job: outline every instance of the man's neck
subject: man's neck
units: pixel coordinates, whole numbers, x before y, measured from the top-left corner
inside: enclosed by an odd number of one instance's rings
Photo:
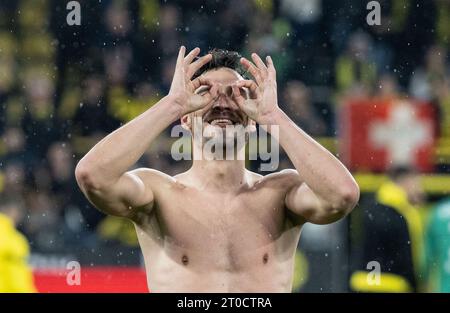
[[[244,160],[194,160],[191,170],[190,170],[196,181],[199,181],[202,189],[215,190],[224,192],[229,191],[235,191],[248,182],[248,178]]]

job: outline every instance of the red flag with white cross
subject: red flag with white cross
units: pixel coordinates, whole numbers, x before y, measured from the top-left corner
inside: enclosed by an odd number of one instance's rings
[[[343,105],[339,113],[339,135],[340,141],[339,150],[341,158],[346,165],[353,171],[385,171],[394,166],[410,166],[424,172],[433,171],[433,161],[436,138],[436,120],[434,107],[430,104],[407,99],[395,100],[355,100],[349,101]]]

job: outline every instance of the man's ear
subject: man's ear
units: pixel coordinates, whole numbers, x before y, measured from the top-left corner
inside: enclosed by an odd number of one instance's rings
[[[181,122],[181,126],[185,129],[189,131],[191,131],[192,123],[192,119],[190,114],[185,114],[187,115],[183,115],[180,120]]]

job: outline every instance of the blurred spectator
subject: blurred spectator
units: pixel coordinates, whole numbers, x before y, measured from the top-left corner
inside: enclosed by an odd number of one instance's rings
[[[110,91],[109,105],[108,110],[109,115],[124,123],[129,121],[146,110],[159,101],[161,97],[159,91],[155,86],[148,82],[140,82],[134,89],[134,94],[131,95],[125,92],[125,89],[119,88]]]
[[[239,0],[230,0],[232,1],[227,1],[223,8],[218,8],[219,12],[217,12],[218,16],[218,24],[222,26],[219,29],[221,36],[211,36],[212,34],[208,37],[208,42],[214,42],[215,46],[230,50],[239,51],[243,49],[242,45],[247,37],[247,35],[250,30],[250,26],[247,20],[252,12],[252,8],[251,1],[247,1],[243,2]],[[189,32],[190,36],[186,39],[190,37],[195,37],[195,33]],[[238,6],[239,10],[235,10]]]
[[[322,4],[323,0],[280,0],[279,16],[274,20],[273,27],[278,34],[278,38],[283,39],[283,46],[287,47],[286,51],[290,58],[286,60],[284,56],[278,60],[277,66],[281,66],[281,73],[286,75],[290,78],[300,79],[308,84],[317,83],[315,71],[322,72],[323,59],[320,56],[319,51],[327,42],[326,38],[320,36],[322,12]],[[294,63],[294,59],[298,61],[298,65],[303,67],[300,72],[292,72],[290,65]],[[293,51],[295,55],[290,55],[289,51]]]
[[[437,292],[450,293],[450,198],[447,198],[436,205],[432,210],[431,216],[428,225],[425,241],[426,261],[425,272],[428,283],[428,291],[433,292]]]
[[[73,155],[70,147],[64,142],[55,142],[49,147],[47,154],[47,158],[49,165],[49,171],[51,179],[52,185],[51,187],[53,192],[57,195],[60,195],[66,197],[59,203],[65,207],[70,204],[71,194],[74,187],[72,183],[73,182],[72,177],[74,169],[73,159]]]
[[[70,130],[72,132],[72,136],[87,136],[99,133],[103,133],[113,128],[113,125],[108,125],[109,120],[107,113],[106,102],[104,98],[105,88],[105,82],[102,76],[94,75],[90,75],[83,81],[82,98],[77,108],[73,118],[73,124]]]
[[[60,232],[64,226],[64,224],[61,220],[62,214],[61,209],[63,208],[57,206],[56,198],[54,196],[49,190],[33,190],[27,192],[25,202],[28,209],[27,222],[24,226],[24,230],[31,240],[30,242],[32,247],[37,251],[50,251],[60,249],[65,243],[59,240],[60,236]]]
[[[106,74],[106,78],[108,83],[112,88],[117,87],[127,87],[127,80],[132,59],[132,52],[131,48],[127,46],[117,47],[107,51],[104,60],[104,65]]]
[[[410,80],[409,91],[412,96],[418,99],[435,104],[440,112],[441,132],[444,135],[450,135],[450,98],[449,93],[450,83],[450,65],[447,61],[447,53],[441,46],[431,46],[425,55],[424,66],[418,67],[414,72]]]
[[[161,47],[161,51],[164,56],[176,56],[178,51],[177,46],[183,40],[178,29],[181,25],[181,19],[179,10],[173,5],[167,5],[162,7],[160,11],[160,15],[158,21],[160,38],[159,39]]]
[[[176,57],[165,60],[162,64],[161,77],[159,78],[161,86],[161,89],[163,93],[167,94],[170,89],[170,87],[174,72],[175,71]]]
[[[313,104],[311,90],[307,88],[304,84],[298,81],[289,81],[287,84],[283,94],[285,112],[306,132],[312,136],[324,136],[326,133],[326,126],[320,115],[316,111]]]
[[[4,181],[0,196],[8,194],[8,195],[13,196],[21,199],[26,190],[25,180],[26,182],[26,173],[25,166],[19,160],[14,160],[7,163],[4,167]]]
[[[361,88],[366,95],[370,94],[374,87],[377,79],[377,73],[375,63],[370,54],[372,49],[370,38],[367,34],[360,31],[353,33],[349,39],[347,49],[336,61],[335,72],[337,92],[344,94],[350,90],[354,90],[354,87]]]
[[[37,291],[34,285],[33,277],[31,269],[28,265],[28,260],[30,252],[30,248],[27,240],[23,234],[19,232],[16,228],[22,221],[24,213],[24,209],[22,204],[19,199],[14,199],[3,196],[0,199],[0,293],[14,293],[23,292],[28,293]]]
[[[294,31],[293,36],[296,35],[297,39],[309,43],[319,40],[320,24],[320,20],[322,13],[322,0],[280,0],[280,12],[290,20],[293,25]]]
[[[409,91],[412,96],[425,101],[433,101],[436,97],[436,92],[438,85],[450,77],[450,67],[446,60],[447,56],[446,52],[442,47],[436,46],[431,46],[426,54],[423,66],[417,68],[411,78],[409,87]]]
[[[437,42],[448,50],[450,50],[450,1],[446,0],[435,0],[436,6],[437,18],[435,19],[436,23],[437,38]]]
[[[441,127],[441,136],[445,138],[450,138],[450,76],[448,76],[436,86],[437,90],[436,91],[437,103],[438,101],[440,111]]]
[[[57,130],[54,126],[54,105],[53,101],[54,89],[54,85],[49,75],[39,69],[35,70],[34,69],[27,73],[25,80],[26,104],[25,108],[25,113],[22,120],[23,127],[27,141],[27,150],[32,153],[38,158],[44,157],[48,145],[55,137]]]
[[[322,0],[322,18],[321,22],[322,26],[321,30],[327,34],[327,40],[330,44],[330,52],[335,56],[341,54],[345,49],[348,38],[361,23],[357,21],[361,19],[361,16],[365,9],[365,3],[359,1],[347,0],[343,0],[339,2],[331,0]]]
[[[14,43],[13,39],[6,34],[0,32],[0,48],[5,51],[0,55],[0,98],[10,92],[15,82],[15,71],[14,71],[17,66],[14,56],[11,50],[14,48]]]
[[[275,20],[273,18],[273,12],[263,10],[255,11],[255,15],[251,18],[251,31],[248,35],[248,40],[246,45],[243,50],[243,56],[250,56],[253,51],[261,55],[270,55],[272,58],[277,69],[277,82],[282,84],[290,77],[299,73],[298,67],[294,66],[294,50],[289,48],[292,40],[291,29],[289,22],[281,17]]]
[[[400,92],[400,88],[398,82],[396,78],[393,74],[387,74],[387,73],[380,76],[377,93],[375,93],[375,96],[380,99],[389,101],[390,100],[395,100],[400,98],[401,97]]]
[[[402,41],[400,37],[404,34],[408,18],[412,11],[411,6],[412,4],[410,0],[380,0],[381,16],[381,21],[380,25],[367,25],[365,28],[372,36],[374,48],[373,51],[373,56],[376,63],[378,72],[381,73],[400,70],[398,68],[393,66],[394,62],[395,54],[398,44]]]
[[[395,39],[393,47],[395,51],[393,62],[394,66],[393,69],[398,73],[401,86],[407,86],[409,78],[413,73],[414,69],[420,64],[423,56],[431,45],[435,42],[436,34],[436,19],[437,13],[436,1],[408,0],[398,0],[392,2],[400,2],[397,6],[398,10],[405,11],[403,30],[399,32]]]
[[[352,248],[352,258],[353,268],[350,280],[350,287],[353,291],[364,292],[415,292],[421,290],[422,276],[423,232],[422,221],[418,209],[424,202],[424,195],[418,175],[412,169],[399,167],[391,170],[390,179],[381,185],[376,194],[364,203],[360,203],[361,209],[352,214],[352,220],[354,224]],[[373,261],[377,262],[379,268],[374,267]]]
[[[124,2],[116,1],[112,1],[106,10],[105,15],[105,19],[106,29],[110,36],[114,46],[118,43],[115,41],[120,41],[120,39],[125,38],[125,40],[130,33],[132,27],[130,19],[130,13],[126,6],[124,6]]]
[[[2,138],[3,140],[2,154],[7,154],[6,159],[19,159],[23,157],[25,152],[26,146],[26,141],[24,133],[22,128],[16,127],[10,127],[5,130]]]

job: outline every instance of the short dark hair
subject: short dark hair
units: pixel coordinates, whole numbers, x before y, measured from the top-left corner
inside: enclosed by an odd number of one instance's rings
[[[223,67],[232,69],[238,73],[246,79],[248,79],[247,72],[241,64],[240,62],[241,56],[238,52],[215,48],[214,48],[207,53],[212,54],[212,60],[203,66],[193,75],[193,79],[194,79],[200,76],[204,73],[211,70],[216,69],[223,68]]]

